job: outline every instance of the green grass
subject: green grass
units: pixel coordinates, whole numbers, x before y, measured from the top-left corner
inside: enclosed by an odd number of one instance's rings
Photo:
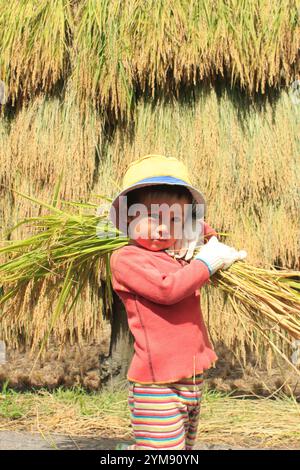
[[[80,387],[75,387],[69,390],[61,388],[58,389],[52,393],[52,397],[56,402],[77,406],[79,409],[81,416],[93,416],[99,412],[99,410],[108,415],[113,415],[126,417],[128,416],[127,401],[127,390],[117,390],[102,392],[103,393],[92,392],[88,393]],[[46,397],[48,392],[44,391]]]
[[[0,417],[8,420],[19,419],[25,419],[27,415],[31,413],[34,407],[38,408],[40,415],[52,416],[55,411],[56,407],[64,406],[68,408],[74,408],[80,417],[91,416],[96,416],[100,412],[110,416],[114,415],[128,418],[129,414],[127,407],[127,390],[111,390],[100,393],[94,392],[86,392],[82,387],[73,387],[69,389],[65,389],[61,387],[52,392],[45,389],[41,389],[37,391],[16,392],[5,385],[2,389],[0,395]]]

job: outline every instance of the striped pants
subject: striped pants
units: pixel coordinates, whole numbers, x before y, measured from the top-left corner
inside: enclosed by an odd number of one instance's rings
[[[129,382],[129,391],[128,402],[130,409],[132,426],[135,439],[135,444],[129,448],[135,450],[163,449],[174,450],[192,450],[196,438],[200,412],[203,382],[203,374],[199,374],[194,377],[182,379],[177,383],[144,385],[139,383]]]

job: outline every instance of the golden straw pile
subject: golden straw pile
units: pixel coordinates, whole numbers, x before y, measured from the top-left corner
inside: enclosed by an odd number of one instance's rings
[[[47,344],[49,336],[61,315],[65,312],[70,313],[88,279],[88,273],[101,257],[106,259],[107,282],[109,277],[109,269],[108,256],[110,252],[127,244],[129,239],[120,236],[119,232],[108,222],[106,215],[87,215],[82,211],[87,207],[96,209],[96,205],[73,203],[80,211],[74,214],[49,204],[24,196],[32,201],[46,207],[52,214],[25,219],[19,224],[30,223],[36,234],[24,240],[7,242],[0,249],[0,256],[6,256],[7,260],[0,265],[0,284],[3,290],[0,299],[1,314],[0,321],[9,320],[10,312],[10,301],[19,295],[22,289],[31,282],[37,283],[51,275],[60,279],[62,287],[46,332],[40,339],[41,351]],[[219,272],[213,277],[215,286],[220,287],[227,295],[237,316],[246,315],[252,327],[261,333],[264,337],[286,361],[290,363],[289,358],[275,346],[271,338],[276,335],[291,344],[293,338],[300,339],[300,272],[283,269],[266,269],[254,267],[245,262],[237,262],[228,270]],[[292,363],[295,371],[300,372]]]
[[[300,213],[299,168],[300,83],[299,79],[300,17],[300,0],[127,0],[11,0],[0,0],[0,79],[5,85],[6,104],[0,104],[0,184],[0,239],[5,249],[21,242],[19,250],[0,252],[0,263],[28,253],[10,266],[12,279],[19,269],[25,277],[23,284],[14,279],[3,285],[5,304],[0,324],[0,338],[7,340],[12,348],[24,345],[35,350],[47,336],[50,323],[53,337],[60,344],[97,340],[103,336],[103,312],[108,312],[111,300],[110,283],[106,282],[108,255],[89,257],[89,269],[76,270],[69,286],[63,285],[69,261],[58,266],[49,259],[50,270],[46,276],[26,278],[25,271],[41,274],[40,260],[35,250],[43,238],[32,239],[33,218],[40,216],[43,210],[28,199],[16,197],[15,190],[54,204],[52,193],[57,181],[61,181],[61,198],[67,201],[95,201],[93,194],[115,195],[128,163],[150,152],[176,156],[188,166],[195,185],[204,192],[208,206],[207,220],[213,227],[228,234],[228,243],[247,248],[252,267],[287,267],[288,285],[299,284],[299,229]],[[275,323],[264,315],[260,329],[254,330],[262,317],[237,303],[220,288],[212,289],[208,286],[203,295],[204,314],[208,317],[212,340],[223,344],[240,361],[245,359],[249,344],[259,364],[269,356],[271,341],[273,349],[290,356],[292,332],[296,326],[285,320],[290,332],[279,323],[287,314],[278,311]],[[52,232],[56,223],[52,220],[48,228],[41,224],[53,247]],[[64,292],[68,308],[57,307]],[[58,226],[71,215],[61,215],[56,230],[60,241]],[[14,284],[16,296],[5,297]],[[78,286],[82,286],[76,302],[72,302]],[[22,218],[29,221],[10,231]],[[287,285],[281,276],[280,286]]]
[[[204,192],[208,206],[207,219],[211,226],[229,234],[228,243],[247,248],[251,264],[258,267],[275,265],[299,271],[299,246],[300,196],[298,179],[300,143],[298,138],[300,121],[300,106],[294,105],[288,93],[283,91],[274,103],[267,101],[262,109],[255,101],[250,105],[247,98],[237,91],[224,88],[220,95],[215,89],[195,89],[193,100],[164,103],[138,102],[134,116],[134,134],[119,126],[110,130],[105,128],[101,117],[92,108],[85,119],[81,118],[71,92],[61,100],[57,97],[39,97],[20,109],[12,120],[5,117],[0,120],[0,180],[7,186],[0,186],[0,239],[5,241],[7,232],[24,217],[32,218],[41,214],[41,208],[27,199],[16,196],[15,190],[31,195],[42,201],[52,201],[53,188],[61,179],[61,198],[67,201],[99,201],[93,194],[115,195],[126,168],[130,162],[153,149],[153,153],[178,156],[189,168],[195,186]],[[61,278],[49,275],[46,279],[22,287],[22,302],[15,301],[9,321],[3,320],[0,325],[0,336],[8,341],[12,347],[19,347],[20,340],[29,347],[38,346],[41,336],[46,335],[53,308],[61,290]],[[60,343],[69,340],[73,342],[103,338],[102,312],[107,309],[106,295],[109,287],[105,282],[105,263],[98,257],[98,264],[92,264],[89,278],[76,305],[53,327],[53,335]],[[239,317],[233,315],[231,302],[224,303],[221,289],[209,289],[210,308],[204,309],[204,314],[209,315],[211,336],[214,342],[221,341],[243,361],[252,329],[245,319],[243,328]],[[252,342],[255,360],[264,362],[270,351],[262,335],[255,335]],[[9,236],[9,240],[25,240],[33,234],[30,223],[19,225]],[[276,334],[276,346],[282,351],[284,344]],[[207,302],[204,294],[203,305]]]
[[[72,82],[81,106],[96,102],[100,109],[109,108],[114,116],[128,116],[135,103],[135,95],[140,92],[153,96],[161,91],[178,93],[182,83],[192,87],[206,78],[212,80],[220,76],[233,85],[239,85],[251,94],[261,90],[263,94],[268,87],[278,87],[289,84],[299,69],[299,48],[300,44],[299,7],[297,0],[226,0],[221,1],[201,0],[116,0],[10,0],[0,0],[0,75],[5,82],[9,83],[8,96],[14,103],[21,99],[26,101],[37,94],[51,92],[64,81]]]

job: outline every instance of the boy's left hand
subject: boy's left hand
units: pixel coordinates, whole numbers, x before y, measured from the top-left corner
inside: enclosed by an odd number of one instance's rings
[[[173,246],[165,250],[170,256],[173,256],[178,259],[184,259],[187,261],[191,260],[194,254],[194,249],[198,248],[204,244],[205,225],[206,225],[204,221],[197,221],[200,226],[196,227],[196,222],[194,218],[191,226],[189,230],[183,231],[183,235],[181,239],[176,240]]]
[[[176,240],[173,246],[168,249],[164,250],[171,256],[174,256],[175,258],[180,259],[190,260],[193,256],[194,251],[197,244],[197,239],[189,240],[183,237],[184,238]]]

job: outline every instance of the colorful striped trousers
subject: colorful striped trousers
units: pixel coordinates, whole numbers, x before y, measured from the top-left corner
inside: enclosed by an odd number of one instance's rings
[[[139,383],[129,382],[129,391],[128,402],[131,414],[131,422],[135,440],[135,444],[129,448],[133,450],[165,449],[172,450],[192,450],[196,438],[200,412],[203,382],[203,374],[199,374],[194,377],[182,379],[178,383],[144,385]]]

